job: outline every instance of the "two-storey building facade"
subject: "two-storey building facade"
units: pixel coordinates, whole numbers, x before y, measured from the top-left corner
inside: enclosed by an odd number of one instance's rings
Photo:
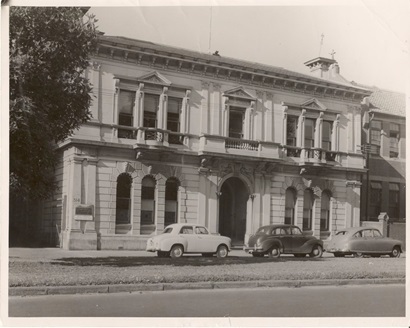
[[[119,37],[101,36],[99,41],[99,47],[91,62],[88,77],[93,86],[92,120],[84,124],[74,135],[58,146],[61,162],[55,174],[60,187],[53,200],[45,204],[42,215],[43,231],[52,230],[58,225],[60,233],[60,246],[66,249],[144,249],[147,237],[153,233],[160,233],[166,225],[176,222],[195,222],[205,225],[212,231],[231,237],[234,244],[242,245],[260,226],[273,223],[295,223],[306,232],[326,240],[332,232],[345,227],[360,225],[360,195],[362,175],[365,171],[365,158],[360,149],[362,128],[362,100],[371,94],[369,90],[346,82],[340,75],[336,60],[319,57],[306,63],[312,74],[302,74],[281,68]]]

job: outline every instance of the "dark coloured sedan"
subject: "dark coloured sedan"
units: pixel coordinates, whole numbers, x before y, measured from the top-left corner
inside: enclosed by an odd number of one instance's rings
[[[251,254],[255,257],[260,257],[267,255],[272,258],[276,258],[283,254],[292,254],[296,257],[305,257],[307,254],[311,257],[321,257],[323,253],[323,242],[320,240],[312,236],[304,235],[298,226],[282,224],[280,225],[269,225],[260,227],[254,235],[250,236],[248,244],[244,246],[244,251]]]
[[[355,227],[342,230],[336,233],[331,239],[326,247],[326,251],[334,254],[335,257],[342,257],[346,255],[352,255],[356,257],[361,257],[365,255],[375,256],[388,255],[392,257],[399,257],[402,251],[402,242],[398,240],[393,239],[383,236],[378,229],[367,227]]]

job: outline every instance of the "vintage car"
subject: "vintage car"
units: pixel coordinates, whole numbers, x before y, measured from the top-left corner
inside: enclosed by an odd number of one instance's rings
[[[267,254],[269,257],[276,258],[283,254],[292,254],[296,257],[305,257],[307,254],[311,257],[321,257],[323,253],[323,242],[320,240],[312,236],[303,234],[298,226],[283,224],[278,225],[269,225],[260,227],[255,234],[250,236],[248,243],[244,247],[244,251],[251,254],[255,257],[262,257]]]
[[[402,251],[402,241],[392,239],[383,236],[378,229],[367,227],[354,227],[338,231],[327,244],[326,251],[334,254],[335,257],[342,257],[346,255],[352,255],[356,257],[361,257],[364,255],[368,255],[376,257],[383,255],[390,255],[390,257],[399,257]]]
[[[146,251],[153,252],[157,252],[158,257],[166,257],[179,258],[185,253],[200,253],[204,256],[213,256],[215,253],[217,257],[222,258],[226,257],[231,249],[231,239],[227,237],[216,234],[211,234],[205,226],[194,224],[172,224],[166,227],[164,231],[160,234],[152,237],[147,240]]]

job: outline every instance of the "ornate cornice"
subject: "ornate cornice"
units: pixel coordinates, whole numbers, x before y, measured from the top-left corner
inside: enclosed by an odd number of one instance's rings
[[[105,40],[100,40],[99,49],[94,55],[99,58],[105,58],[109,60],[126,61],[127,63],[172,71],[178,71],[190,75],[196,75],[202,78],[206,77],[214,79],[227,80],[238,83],[261,87],[271,90],[281,90],[313,95],[319,95],[325,98],[332,98],[357,102],[361,102],[363,98],[370,95],[371,91],[352,86],[337,84],[330,81],[320,81],[313,78],[305,77],[298,77],[285,74],[256,69],[252,67],[248,67],[245,62],[241,65],[234,65],[223,62],[219,62],[217,58],[210,60],[201,59],[163,51],[147,49],[138,46],[120,45],[120,38],[118,42],[112,42]]]

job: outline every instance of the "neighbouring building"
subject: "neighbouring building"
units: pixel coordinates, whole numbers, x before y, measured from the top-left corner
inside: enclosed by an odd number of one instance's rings
[[[342,77],[336,60],[320,57],[306,62],[307,73],[303,74],[276,67],[208,54],[127,38],[100,35],[98,51],[93,57],[87,74],[93,86],[92,120],[83,125],[74,135],[57,146],[61,161],[56,173],[60,188],[52,200],[45,202],[38,214],[40,231],[46,239],[58,230],[63,249],[144,249],[148,235],[162,231],[166,225],[175,222],[195,222],[207,226],[210,230],[231,237],[234,244],[241,245],[261,226],[272,223],[295,223],[305,231],[326,241],[331,233],[345,227],[360,225],[360,199],[362,179],[365,174],[365,155],[361,152],[362,135],[363,99],[372,95],[369,89],[348,82]],[[403,157],[403,121],[395,118],[394,113],[376,113],[391,124],[380,139],[382,155],[389,157],[392,151],[392,134],[396,130],[400,138],[396,148]],[[403,190],[403,179],[396,175],[394,180],[377,179],[390,190]]]
[[[364,121],[363,145],[368,144],[369,157],[368,161],[369,177],[363,176],[361,207],[361,218],[362,222],[371,221],[378,221],[379,213],[387,213],[389,220],[387,226],[387,235],[405,241],[405,226],[406,190],[405,169],[406,147],[406,101],[405,94],[381,89],[374,87],[366,87],[373,92],[364,102],[364,109],[368,116]]]

